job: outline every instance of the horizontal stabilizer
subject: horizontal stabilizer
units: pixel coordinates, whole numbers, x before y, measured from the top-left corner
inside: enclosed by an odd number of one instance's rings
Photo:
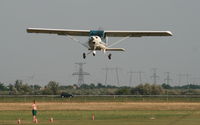
[[[107,48],[104,50],[109,51],[125,51],[125,49],[121,48]]]

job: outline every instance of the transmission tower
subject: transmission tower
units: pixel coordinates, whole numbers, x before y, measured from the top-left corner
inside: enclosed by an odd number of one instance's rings
[[[117,85],[119,86],[120,85],[119,76],[119,72],[120,68],[116,67],[115,69],[117,81]]]
[[[182,74],[178,74],[178,81],[179,87],[182,83],[182,79],[184,75]]]
[[[200,77],[193,77],[192,79],[191,77],[192,83],[192,84],[197,85],[199,85]]]
[[[104,71],[105,69],[105,75],[106,73],[105,80],[105,84],[107,85],[108,76],[108,72],[111,71],[113,71],[114,70],[116,75],[117,83],[118,87],[120,85],[119,74],[119,70],[121,70],[121,68],[117,67],[113,68],[109,67],[109,69],[107,66],[106,68],[102,68]]]
[[[108,75],[109,71],[113,70],[115,68],[104,67],[106,68],[102,68],[102,70],[105,70],[105,84],[107,87],[108,82],[107,84],[108,79]]]
[[[171,79],[170,78],[170,72],[165,72],[166,76],[167,75],[165,79],[164,78],[164,83],[166,80],[166,84],[169,85],[171,83],[169,82],[173,80]]]
[[[186,73],[187,74],[179,74],[179,85],[184,84],[188,84],[189,86],[190,82],[189,80],[190,74]],[[183,79],[183,80],[182,81],[182,79]]]
[[[153,75],[150,77],[153,78],[153,83],[156,84],[157,84],[157,78],[159,78],[159,75],[158,77],[156,70],[158,69],[154,68],[152,69],[153,71]]]
[[[80,63],[74,63],[78,65],[79,65],[79,71],[77,72],[75,72],[71,75],[78,75],[78,84],[80,87],[83,83],[84,85],[84,75],[91,75],[88,73],[83,71],[83,65],[87,63],[78,62]]]
[[[139,80],[139,84],[142,84],[142,73],[145,73],[141,71],[135,72],[131,71],[127,73],[130,74],[129,82],[129,86],[131,86],[132,82],[132,80],[133,74],[137,74]]]
[[[185,75],[186,79],[186,82],[189,86],[190,83],[189,79],[190,75],[191,74],[186,73]]]
[[[142,73],[145,73],[141,71],[137,71],[139,72],[134,72],[137,73],[139,76],[139,81],[141,85],[142,83]]]
[[[132,70],[127,73],[130,74],[129,83],[130,88],[132,83],[132,78],[134,73]]]

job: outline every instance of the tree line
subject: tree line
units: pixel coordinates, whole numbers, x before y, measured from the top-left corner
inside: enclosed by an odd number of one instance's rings
[[[146,84],[140,84],[134,87],[123,86],[117,87],[119,86],[105,85],[104,85],[100,83],[96,84],[96,85],[92,83],[90,84],[83,84],[79,86],[75,84],[73,85],[68,85],[64,86],[55,81],[49,81],[48,84],[42,87],[42,86],[36,84],[34,85],[30,85],[26,83],[25,83],[21,80],[16,80],[15,83],[7,85],[7,86],[3,83],[0,82],[0,94],[19,95],[58,95],[62,93],[63,92],[65,92],[76,95],[164,95],[168,94],[173,95],[186,95],[190,94],[192,95],[196,95],[200,94],[200,85],[196,85],[190,84],[192,85],[172,86],[165,83],[164,83],[160,85],[154,84],[144,83]]]

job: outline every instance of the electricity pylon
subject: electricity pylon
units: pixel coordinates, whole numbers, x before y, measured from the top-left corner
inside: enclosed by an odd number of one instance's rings
[[[83,83],[84,85],[84,76],[87,75],[91,75],[88,73],[83,71],[83,65],[87,63],[78,62],[80,63],[74,63],[78,65],[79,65],[79,71],[77,72],[75,72],[71,75],[78,75],[78,84],[80,87]]]

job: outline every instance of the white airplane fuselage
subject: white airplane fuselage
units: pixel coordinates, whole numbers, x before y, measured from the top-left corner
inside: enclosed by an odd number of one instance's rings
[[[90,36],[88,42],[89,48],[90,46],[89,50],[94,50],[92,51],[99,50],[105,51],[105,50],[107,47],[106,42],[105,44],[99,36]]]

